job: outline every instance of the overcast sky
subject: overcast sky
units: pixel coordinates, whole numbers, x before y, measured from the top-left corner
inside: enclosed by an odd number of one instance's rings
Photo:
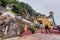
[[[49,15],[49,12],[52,11],[54,12],[54,17],[57,25],[58,24],[59,26],[60,22],[60,0],[20,0],[18,1],[22,1],[29,4],[36,12],[39,12],[46,15]]]

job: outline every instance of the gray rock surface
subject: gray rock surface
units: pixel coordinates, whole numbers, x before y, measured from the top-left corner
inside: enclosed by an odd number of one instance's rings
[[[53,34],[41,34],[37,33],[39,34],[35,34],[23,37],[16,37],[5,39],[6,40],[60,40],[60,35],[58,36],[57,36]]]

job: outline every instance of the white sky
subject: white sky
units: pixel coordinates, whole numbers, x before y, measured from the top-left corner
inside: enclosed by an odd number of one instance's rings
[[[54,17],[57,25],[58,24],[59,26],[60,22],[59,23],[60,19],[59,16],[60,18],[60,0],[20,0],[18,1],[22,1],[29,4],[30,5],[31,5],[34,10],[43,14],[49,15],[47,14],[51,11],[55,12],[54,13]]]

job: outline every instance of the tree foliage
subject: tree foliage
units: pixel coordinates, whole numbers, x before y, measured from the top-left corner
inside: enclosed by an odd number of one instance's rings
[[[7,4],[5,0],[0,0],[0,4],[1,6],[6,7],[6,3]]]
[[[12,7],[12,11],[16,13],[18,14],[16,15],[20,14],[18,15],[25,15],[30,14],[30,16],[37,16],[42,14],[38,13],[34,10],[33,9],[31,6],[26,3],[17,1],[15,0],[0,0],[0,5],[4,7],[6,7],[8,3],[9,4],[13,4]]]
[[[14,0],[5,0],[7,4],[10,4],[14,2]]]

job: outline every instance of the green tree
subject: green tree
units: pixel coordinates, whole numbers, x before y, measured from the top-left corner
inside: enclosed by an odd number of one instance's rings
[[[16,13],[17,13],[17,16],[19,14],[20,15],[25,17],[28,13],[31,17],[35,17],[39,15],[41,16],[41,13],[37,13],[29,4],[22,2],[21,2],[14,0],[0,0],[0,5],[4,7],[5,7],[9,4],[11,7],[12,5],[12,11]]]
[[[9,3],[10,4],[14,2],[16,0],[4,0],[8,3],[7,4]]]
[[[19,3],[21,2],[16,1],[13,6],[12,12],[13,11],[17,13],[17,14],[24,15],[27,13],[23,2]]]
[[[0,4],[1,6],[6,7],[6,3],[7,4],[5,0],[0,0]]]

